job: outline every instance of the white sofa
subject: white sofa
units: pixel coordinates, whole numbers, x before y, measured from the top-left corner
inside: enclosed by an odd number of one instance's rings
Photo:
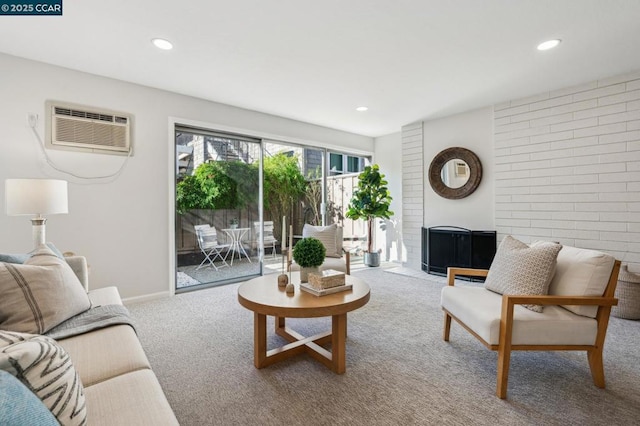
[[[154,425],[178,425],[177,420],[151,367],[134,329],[128,325],[115,325],[57,341],[68,352],[83,383],[86,401],[88,424],[92,426],[107,425],[111,426]],[[88,291],[92,306],[111,304],[123,304],[116,286]],[[88,288],[88,272],[86,259],[80,255],[65,258],[87,290]]]

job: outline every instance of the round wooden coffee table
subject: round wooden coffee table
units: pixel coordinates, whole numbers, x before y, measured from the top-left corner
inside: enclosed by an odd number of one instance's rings
[[[353,285],[353,289],[324,296],[315,296],[300,290],[299,284],[295,284],[295,293],[289,296],[283,288],[278,287],[276,273],[252,279],[240,285],[238,289],[238,300],[241,305],[254,312],[254,364],[256,368],[262,368],[301,353],[307,353],[336,373],[341,374],[346,371],[346,351],[347,313],[363,306],[370,300],[370,288],[365,282],[357,278],[347,275],[345,283]],[[284,318],[309,318],[332,316],[332,330],[312,336],[306,337],[286,326]],[[275,316],[275,332],[291,343],[279,348],[267,350],[266,315]],[[293,283],[300,283],[299,272],[292,272],[291,277]],[[331,352],[320,346],[331,342]]]

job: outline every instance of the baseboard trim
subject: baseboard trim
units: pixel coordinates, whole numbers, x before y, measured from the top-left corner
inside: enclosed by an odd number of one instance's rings
[[[122,303],[126,305],[129,304],[134,304],[139,303],[171,297],[171,294],[169,291],[154,293],[146,295],[124,298]]]

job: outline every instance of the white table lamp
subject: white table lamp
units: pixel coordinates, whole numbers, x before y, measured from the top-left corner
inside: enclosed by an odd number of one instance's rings
[[[45,225],[46,219],[41,215],[46,214],[64,214],[68,213],[68,205],[67,182],[63,180],[43,179],[7,179],[5,182],[5,203],[7,215],[36,215],[32,220],[32,232],[34,245],[36,248],[45,242]]]

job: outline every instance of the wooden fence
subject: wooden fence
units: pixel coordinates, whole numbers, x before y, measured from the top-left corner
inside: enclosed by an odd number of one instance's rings
[[[229,228],[232,218],[238,218],[240,228],[251,228],[245,239],[251,242],[256,240],[253,230],[253,222],[259,220],[258,208],[248,208],[233,210],[192,210],[182,215],[177,214],[175,228],[177,254],[195,253],[200,252],[195,235],[194,225],[207,224],[218,229],[220,242],[225,242],[226,235],[220,229]],[[345,175],[327,177],[327,223],[336,223],[344,228],[344,241],[366,241],[366,223],[361,220],[354,221],[345,217],[346,210],[353,193],[353,189],[357,186],[357,174],[349,174]],[[294,205],[293,217],[294,235],[301,235],[304,223],[305,207],[302,200]],[[271,217],[270,212],[264,211],[264,221],[274,220],[276,237],[280,242],[282,218]],[[353,246],[352,242],[346,245]]]

